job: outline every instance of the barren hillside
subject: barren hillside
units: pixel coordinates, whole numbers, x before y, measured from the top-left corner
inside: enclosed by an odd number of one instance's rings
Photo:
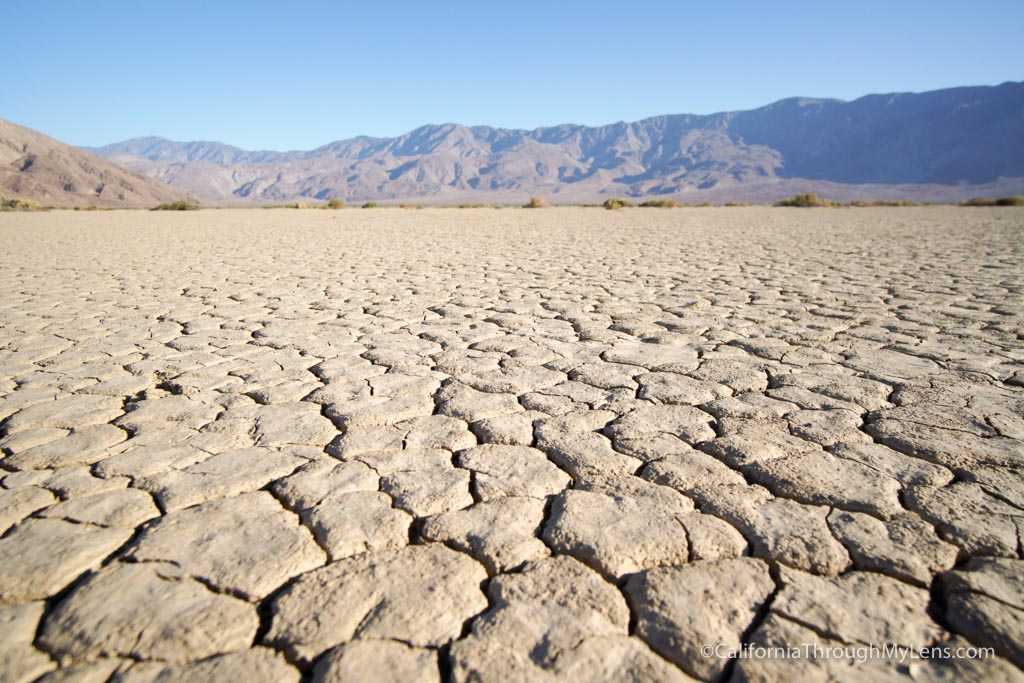
[[[33,199],[47,206],[75,206],[144,207],[185,198],[185,192],[142,174],[118,166],[81,149],[67,145],[31,129],[0,119],[0,195]]]

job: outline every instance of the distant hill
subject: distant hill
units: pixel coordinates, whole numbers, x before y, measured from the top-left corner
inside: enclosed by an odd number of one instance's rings
[[[67,145],[35,131],[0,119],[0,195],[32,199],[44,205],[55,206],[145,207],[186,198],[186,193],[142,174],[125,169],[78,148]]]
[[[1024,83],[1006,83],[998,86],[966,87],[915,94],[868,95],[851,102],[793,97],[755,110],[705,115],[668,115],[598,127],[564,125],[527,131],[452,124],[424,126],[397,138],[362,137],[334,142],[311,151],[248,151],[216,142],[175,142],[155,137],[139,138],[91,150],[110,161],[212,200],[273,202],[328,198],[509,201],[540,194],[554,201],[595,201],[611,195],[672,197],[683,201],[768,200],[801,191],[817,191],[837,199],[909,197],[938,200],[958,199],[975,194],[1024,193]]]

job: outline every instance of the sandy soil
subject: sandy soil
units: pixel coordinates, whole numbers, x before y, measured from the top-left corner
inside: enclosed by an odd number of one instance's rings
[[[903,209],[451,210],[231,210],[182,213],[115,212],[0,215],[0,679],[17,681],[74,673],[86,680],[415,680],[738,680],[1021,679],[1024,662],[1024,388],[1024,210],[944,208]],[[728,658],[730,651],[776,647],[775,657]],[[909,658],[932,647],[949,648],[947,657]]]

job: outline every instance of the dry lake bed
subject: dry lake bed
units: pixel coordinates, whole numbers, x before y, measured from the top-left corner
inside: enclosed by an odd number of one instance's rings
[[[442,209],[57,212],[0,216],[0,677],[5,681],[360,681],[1021,680],[1024,653],[1024,210],[929,207],[873,209]]]

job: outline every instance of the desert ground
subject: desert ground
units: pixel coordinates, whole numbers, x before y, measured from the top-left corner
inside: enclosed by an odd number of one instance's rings
[[[926,207],[862,209],[458,209],[119,211],[0,215],[0,677],[5,681],[359,681],[1022,680],[1024,661],[1024,210]]]

